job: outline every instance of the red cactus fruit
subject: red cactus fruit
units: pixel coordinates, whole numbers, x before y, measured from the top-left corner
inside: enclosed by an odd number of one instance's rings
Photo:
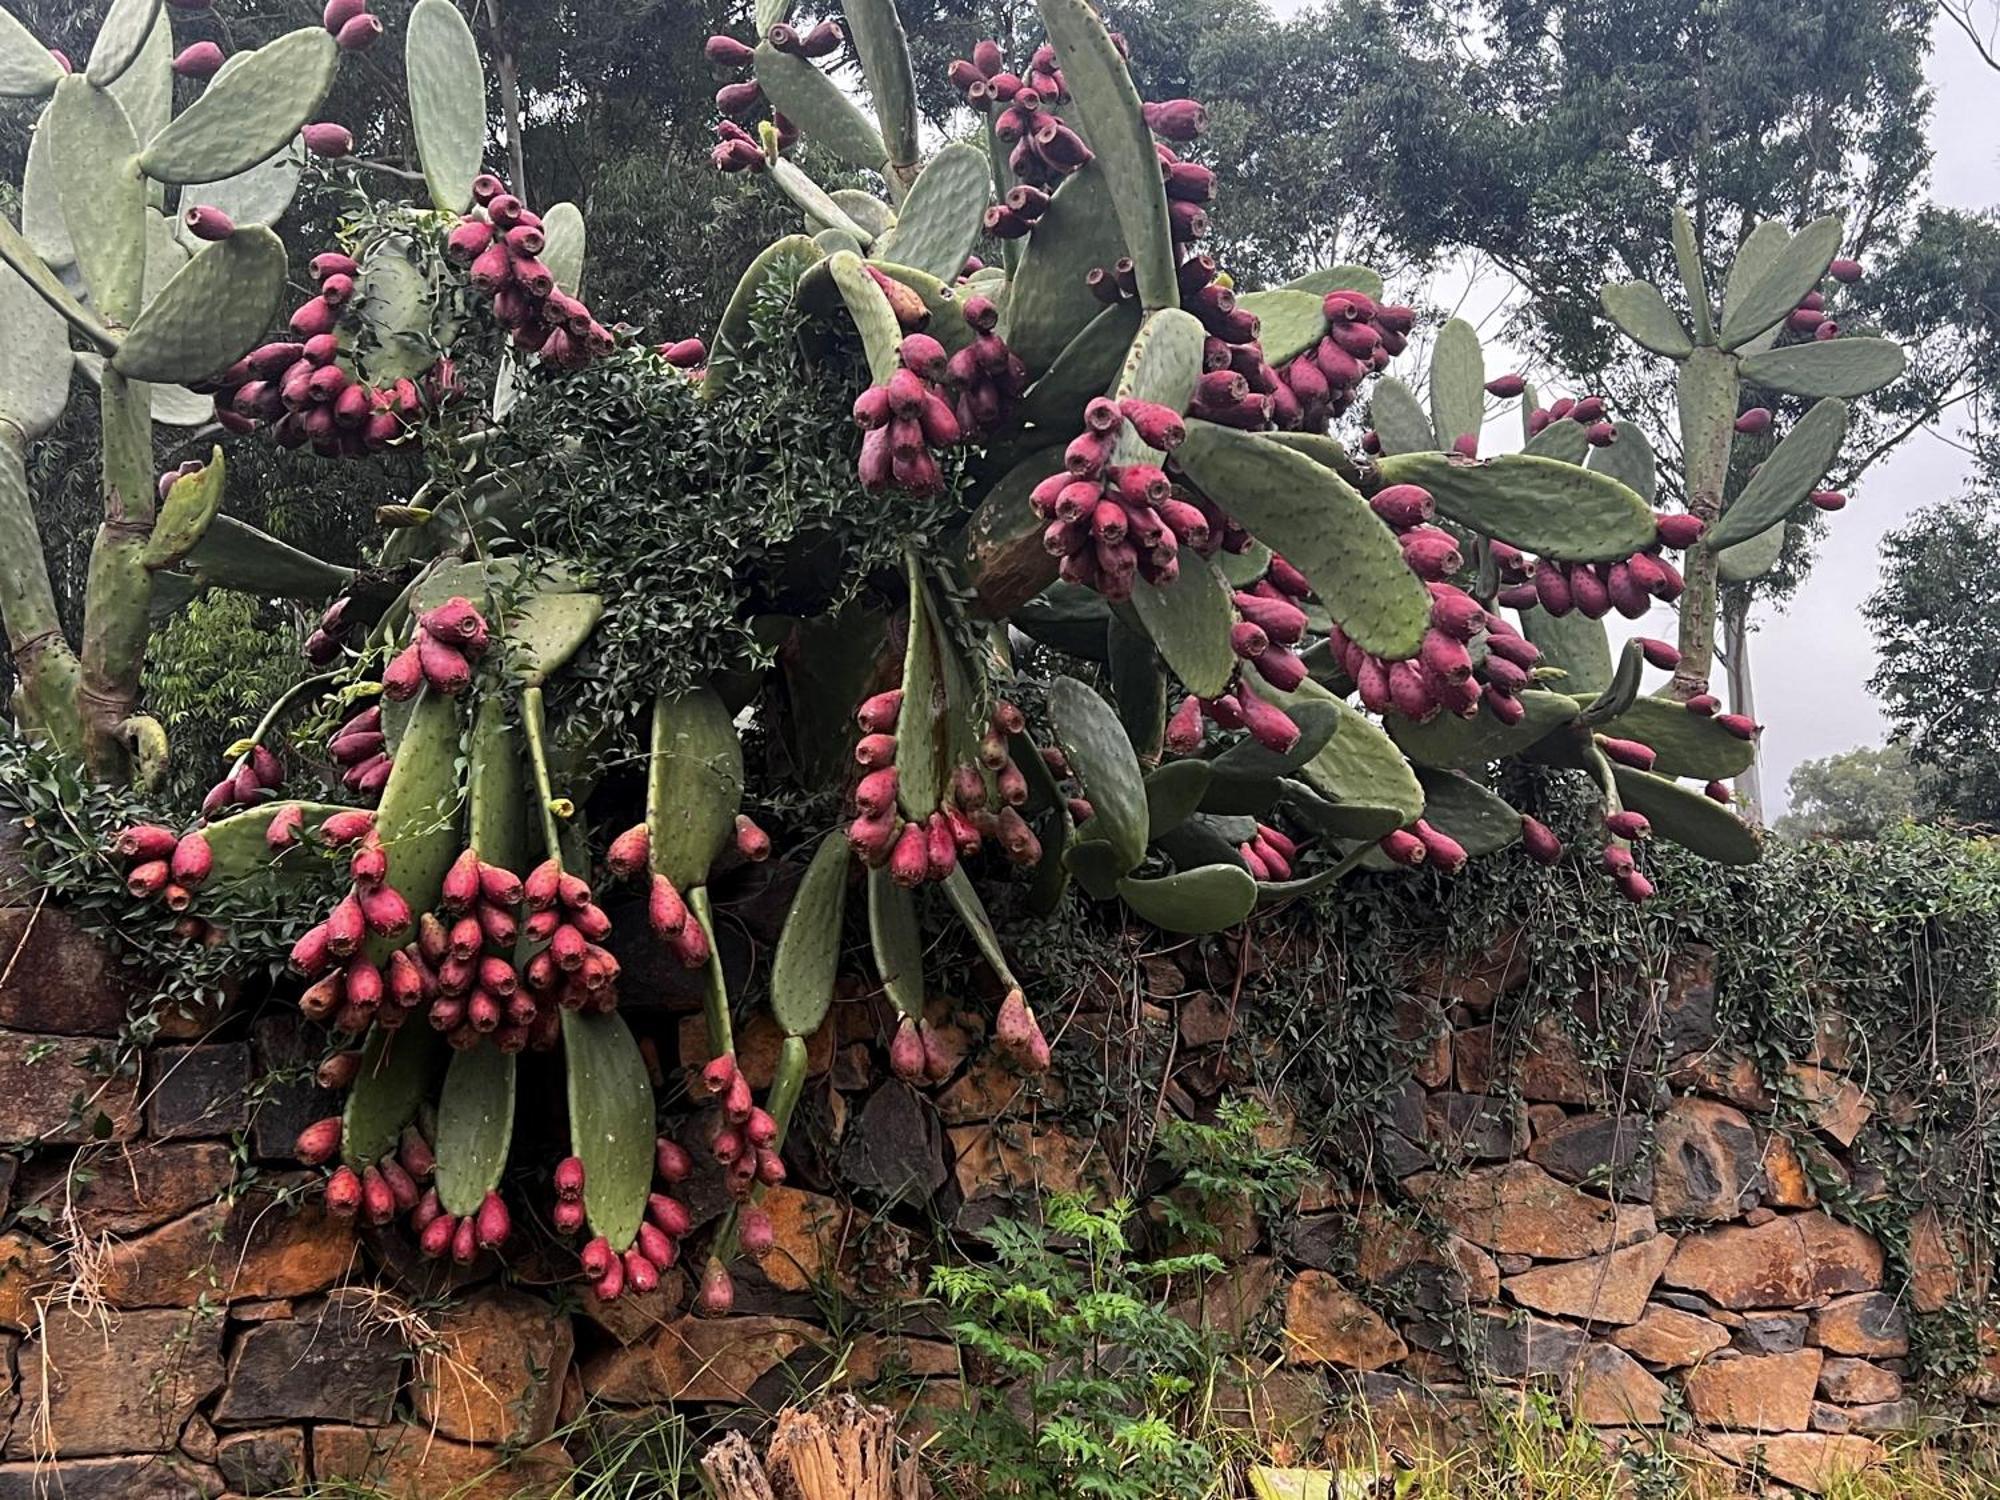
[[[728,1270],[719,1259],[711,1257],[704,1270],[694,1304],[696,1315],[711,1317],[726,1317],[734,1306],[734,1286]]]
[[[642,1295],[657,1289],[659,1279],[659,1270],[637,1246],[627,1250],[622,1258],[626,1287]]]
[[[343,1117],[337,1115],[324,1118],[309,1125],[297,1137],[294,1154],[304,1165],[315,1166],[332,1160],[339,1152],[344,1126]]]
[[[769,858],[772,851],[772,845],[768,834],[746,815],[738,814],[734,819],[735,843],[738,853],[751,862],[760,862]]]
[[[562,867],[556,859],[550,858],[538,865],[522,883],[522,896],[531,911],[545,911],[555,907],[560,897]]]
[[[611,841],[606,858],[607,867],[619,878],[634,878],[646,869],[650,855],[650,837],[648,825],[643,822],[630,827]]]
[[[559,1199],[551,1208],[551,1223],[556,1232],[567,1235],[579,1232],[585,1227],[587,1216],[584,1206],[580,1200]]]
[[[655,1166],[657,1175],[671,1185],[685,1180],[693,1171],[693,1163],[687,1152],[670,1137],[662,1136],[656,1142]]]
[[[454,1262],[462,1266],[471,1264],[476,1258],[480,1243],[475,1216],[469,1215],[458,1221],[451,1242],[451,1254]]]
[[[1626,869],[1615,876],[1616,884],[1622,896],[1636,904],[1646,902],[1655,892],[1655,887],[1644,874],[1635,869]]]
[[[351,1086],[358,1076],[362,1059],[361,1052],[348,1050],[335,1053],[324,1059],[315,1071],[315,1081],[320,1088],[333,1092],[342,1091]]]
[[[421,1182],[427,1180],[433,1175],[436,1165],[435,1155],[430,1143],[415,1126],[405,1126],[399,1138],[398,1158],[403,1168],[414,1179]]]
[[[216,242],[230,238],[235,233],[235,225],[227,214],[212,205],[198,204],[185,209],[181,221],[192,236],[203,241]]]
[[[1714,716],[1714,722],[1734,737],[1747,741],[1755,739],[1762,728],[1746,716],[1734,713],[1725,713]]]
[[[356,16],[341,27],[336,37],[337,45],[342,52],[364,52],[383,36],[384,26],[380,18],[372,14],[364,13]]]
[[[1378,848],[1395,864],[1412,867],[1422,864],[1428,856],[1428,846],[1418,834],[1406,829],[1398,829],[1378,840]]]
[[[1836,282],[1846,285],[1854,284],[1861,279],[1863,272],[1861,264],[1855,259],[1844,257],[1837,257],[1830,262],[1828,272]]]
[[[334,158],[352,155],[354,142],[351,134],[345,127],[333,122],[308,123],[301,132],[307,151],[317,156]]]
[[[1466,864],[1468,857],[1466,850],[1455,840],[1433,827],[1426,820],[1419,819],[1412,826],[1412,830],[1424,846],[1427,864],[1448,874],[1458,873]]]
[[[1552,866],[1560,860],[1562,853],[1562,843],[1548,825],[1529,815],[1523,814],[1520,819],[1521,837],[1523,846],[1530,856],[1539,863]]]
[[[460,696],[470,686],[472,675],[471,663],[462,651],[424,631],[418,635],[415,644],[420,671],[424,682],[434,691],[448,697]]]
[[[925,1081],[925,1059],[922,1039],[916,1022],[907,1015],[900,1019],[889,1049],[890,1068],[896,1077],[908,1083],[916,1084]]]
[[[1815,490],[1810,493],[1808,497],[1810,503],[1816,508],[1825,512],[1833,512],[1843,509],[1847,503],[1847,498],[1844,493],[1836,490]]]
[[[392,885],[380,884],[360,894],[359,901],[365,924],[369,932],[379,936],[392,936],[408,928],[412,919],[407,901]]]
[[[176,842],[169,866],[172,881],[188,889],[196,888],[206,881],[213,868],[213,854],[207,839],[199,833],[188,833]]]
[[[1768,431],[1773,424],[1773,414],[1769,409],[1761,406],[1748,409],[1736,417],[1733,428],[1738,434],[1751,435],[1759,435]]]
[[[1642,814],[1627,810],[1622,810],[1605,815],[1604,822],[1608,830],[1616,836],[1629,840],[1640,840],[1650,836],[1651,828],[1649,821]]]
[[[429,1259],[440,1259],[452,1249],[461,1222],[448,1213],[441,1212],[420,1230],[419,1250],[422,1255]]]
[[[401,702],[413,698],[424,683],[425,677],[419,646],[413,643],[398,654],[383,671],[382,680],[384,696],[393,701]]]
[[[1523,376],[1517,373],[1506,373],[1487,382],[1484,388],[1487,393],[1497,398],[1510,399],[1522,395],[1526,389],[1527,382]]]
[[[738,1240],[744,1252],[759,1259],[775,1249],[775,1228],[768,1214],[761,1209],[752,1207],[743,1210],[738,1220]]]
[[[505,1204],[498,1192],[488,1191],[477,1211],[475,1233],[479,1248],[496,1249],[505,1243],[511,1231],[511,1219]]]
[[[693,969],[705,966],[710,961],[711,947],[707,931],[700,921],[690,920],[671,936],[670,944],[679,962],[686,968]]]
[[[171,857],[178,843],[178,838],[171,830],[157,825],[135,824],[122,829],[112,842],[113,853],[123,859],[130,861],[144,861],[165,860]]]
[[[1733,795],[1729,787],[1720,780],[1709,780],[1704,787],[1704,795],[1713,800],[1727,806],[1733,802]]]
[[[600,1235],[587,1242],[579,1252],[580,1266],[585,1275],[594,1279],[603,1277],[617,1257],[606,1239]]]
[[[556,1193],[560,1200],[580,1200],[584,1190],[585,1180],[585,1169],[582,1160],[573,1155],[560,1160],[554,1171],[553,1180]]]
[[[325,1203],[327,1211],[336,1217],[345,1218],[353,1217],[362,1207],[363,1187],[361,1178],[350,1167],[342,1165],[328,1179],[325,1190]]]
[[[128,894],[137,899],[149,899],[158,894],[167,886],[170,878],[170,867],[165,859],[155,859],[137,865],[128,872],[125,883]]]
[[[1632,740],[1601,735],[1596,735],[1595,741],[1599,749],[1612,761],[1643,771],[1652,769],[1656,754],[1648,745]]]
[[[379,1159],[374,1169],[391,1194],[395,1213],[407,1213],[419,1206],[420,1194],[417,1185],[392,1153]]]

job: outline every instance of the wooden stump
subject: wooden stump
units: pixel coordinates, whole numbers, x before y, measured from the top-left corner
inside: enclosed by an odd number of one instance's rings
[[[864,1406],[852,1396],[840,1396],[807,1410],[788,1409],[780,1413],[762,1464],[741,1433],[729,1433],[702,1456],[701,1467],[718,1500],[928,1500],[929,1488],[914,1455],[903,1452],[896,1436],[896,1415],[886,1408]]]

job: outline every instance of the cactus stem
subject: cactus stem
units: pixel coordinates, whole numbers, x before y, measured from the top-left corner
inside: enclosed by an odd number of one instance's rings
[[[695,886],[687,895],[691,918],[700,922],[709,939],[709,956],[704,995],[704,1015],[711,1056],[719,1057],[733,1050],[733,1033],[728,995],[719,946],[715,940],[715,930],[707,887]]]
[[[1680,367],[1679,388],[1688,509],[1712,529],[1722,512],[1724,487],[1728,476],[1739,381],[1736,359],[1713,348],[1697,348]],[[1685,590],[1680,600],[1678,648],[1682,657],[1671,684],[1672,695],[1680,702],[1707,691],[1714,653],[1719,573],[1719,552],[1700,542],[1686,554]]]
[[[79,708],[80,668],[75,655],[62,633],[54,595],[44,564],[40,531],[35,519],[25,473],[25,438],[16,425],[0,419],[0,616],[19,678],[15,704],[16,716],[25,728],[45,733],[54,744],[72,753],[81,753],[85,730]]]
[[[547,855],[561,866],[562,856],[558,818],[558,806],[569,806],[566,799],[557,799],[553,790],[547,755],[543,688],[538,685],[524,688],[521,694],[521,720],[536,786],[536,798]]]
[[[131,745],[123,726],[136,712],[149,620],[153,577],[144,560],[155,517],[155,484],[152,468],[150,399],[144,387],[135,385],[106,364],[100,388],[103,518],[93,546],[87,574],[79,695],[84,716],[86,762],[100,779],[121,785],[131,778]]]

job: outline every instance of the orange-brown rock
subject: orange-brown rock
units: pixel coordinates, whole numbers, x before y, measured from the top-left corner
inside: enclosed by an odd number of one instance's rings
[[[1486,1250],[1554,1258],[1599,1253],[1655,1235],[1656,1225],[1650,1209],[1630,1205],[1616,1206],[1561,1183],[1532,1163],[1517,1161],[1456,1176],[1424,1173],[1406,1180],[1405,1188],[1461,1236]]]
[[[1704,1425],[1769,1433],[1805,1431],[1810,1424],[1823,1353],[1816,1349],[1803,1349],[1791,1353],[1712,1359],[1687,1374],[1684,1390],[1696,1420]]]
[[[1909,1353],[1908,1325],[1901,1305],[1893,1298],[1878,1291],[1838,1298],[1813,1313],[1811,1341],[1833,1354],[1879,1358],[1901,1358]]]
[[[937,1097],[939,1115],[947,1125],[955,1125],[1030,1114],[1037,1104],[1059,1108],[1066,1096],[1061,1080],[1052,1073],[1030,1078],[1007,1066],[998,1053],[989,1048],[980,1054],[966,1071]]]
[[[1652,1205],[1663,1218],[1727,1220],[1754,1202],[1761,1154],[1757,1137],[1745,1115],[1731,1105],[1704,1098],[1675,1098],[1655,1122]]]
[[[7,1454],[18,1457],[85,1457],[134,1452],[167,1452],[173,1448],[189,1415],[223,1383],[222,1319],[213,1315],[163,1310],[108,1313],[101,1319],[58,1306],[49,1309],[37,1332],[18,1349],[21,1405],[7,1440]]]
[[[1177,1018],[1182,1044],[1192,1050],[1224,1044],[1234,1031],[1234,1017],[1230,1007],[1219,997],[1204,990],[1188,996],[1179,1005]]]
[[[1694,1364],[1710,1354],[1730,1345],[1730,1331],[1710,1319],[1660,1303],[1652,1303],[1638,1321],[1609,1335],[1612,1343],[1654,1366],[1670,1369]]]
[[[125,1141],[139,1134],[142,1112],[138,1104],[139,1080],[135,1077],[104,1077],[97,1071],[92,1057],[101,1044],[78,1038],[56,1038],[25,1031],[0,1030],[0,1145],[41,1141],[48,1144],[81,1145],[97,1141]]]
[[[1369,1285],[1385,1285],[1413,1266],[1435,1266],[1452,1274],[1454,1300],[1475,1303],[1493,1301],[1500,1293],[1500,1275],[1493,1258],[1457,1233],[1430,1234],[1409,1219],[1391,1214],[1372,1204],[1357,1211],[1353,1237],[1354,1274]]]
[[[1039,1130],[1013,1123],[962,1126],[947,1131],[959,1189],[967,1201],[1031,1188],[1045,1194],[1080,1192],[1087,1186],[1101,1191],[1103,1166],[1093,1144],[1051,1127]]]
[[[68,912],[48,902],[0,907],[0,953],[7,956],[0,973],[0,1027],[21,1027],[37,1033],[76,1033],[115,1037],[124,1025],[129,1007],[140,994],[110,945],[84,930]]]
[[[1298,1364],[1331,1364],[1359,1370],[1377,1370],[1402,1358],[1408,1351],[1403,1339],[1374,1311],[1325,1272],[1308,1270],[1296,1277],[1287,1296],[1284,1331],[1287,1363]]]
[[[759,1008],[734,1028],[733,1037],[739,1067],[752,1087],[760,1093],[770,1087],[785,1038],[785,1033],[768,1011]],[[706,1023],[701,1014],[684,1016],[679,1023],[679,1046],[681,1062],[693,1075],[712,1059]],[[808,1039],[808,1077],[818,1077],[831,1067],[836,1029],[829,1018]]]
[[[305,1296],[336,1284],[355,1260],[356,1244],[353,1222],[332,1219],[317,1203],[296,1209],[281,1206],[265,1193],[250,1193],[231,1202],[215,1202],[110,1249],[101,1268],[101,1289],[111,1304],[124,1307],[191,1307],[203,1301],[233,1301]]]
[[[828,1284],[831,1277],[847,1291],[853,1288],[848,1266],[843,1266],[843,1250],[852,1251],[849,1244],[851,1212],[833,1198],[782,1185],[767,1191],[761,1203],[774,1226],[774,1248],[757,1259],[758,1267],[773,1285],[784,1291],[805,1292]]]
[[[556,1442],[546,1442],[517,1455],[451,1441],[417,1424],[379,1428],[320,1426],[311,1433],[314,1477],[322,1483],[343,1479],[363,1484],[384,1500],[431,1500],[448,1494],[455,1500],[552,1500],[569,1492],[572,1465],[569,1454]]]
[[[824,1330],[794,1319],[758,1316],[713,1319],[679,1318],[644,1343],[597,1353],[584,1363],[582,1373],[585,1391],[612,1405],[643,1405],[669,1401],[744,1404],[756,1382],[801,1349],[823,1347],[829,1339]]]
[[[46,1298],[53,1285],[60,1258],[56,1252],[23,1232],[13,1231],[0,1236],[0,1327],[22,1332],[31,1329],[39,1319],[38,1304]]]
[[[1279,1296],[1283,1273],[1281,1265],[1270,1256],[1252,1256],[1234,1263],[1204,1279],[1197,1294],[1174,1305],[1173,1312],[1187,1322],[1239,1341],[1262,1321]]]
[[[1538,1018],[1525,1036],[1497,1035],[1494,1024],[1459,1031],[1454,1040],[1454,1075],[1459,1091],[1474,1094],[1491,1093],[1496,1076],[1502,1075],[1524,1101],[1580,1105],[1591,1103],[1601,1093],[1592,1068],[1586,1063],[1561,1022],[1551,1015]]]
[[[1592,1426],[1657,1426],[1667,1422],[1667,1388],[1628,1354],[1610,1343],[1595,1343],[1583,1352],[1571,1384],[1569,1396],[1573,1418]]]
[[[1717,1433],[1704,1436],[1705,1447],[1725,1461],[1756,1470],[1779,1482],[1813,1494],[1825,1493],[1836,1485],[1842,1476],[1854,1474],[1880,1463],[1885,1455],[1881,1444],[1860,1436],[1795,1433],[1755,1435]]]
[[[1817,1193],[1797,1149],[1782,1134],[1772,1133],[1765,1139],[1761,1164],[1761,1190],[1763,1202],[1772,1207],[1784,1209],[1804,1209],[1814,1207],[1818,1200]]]
[[[1955,1226],[1947,1231],[1935,1207],[1927,1205],[1911,1218],[1909,1229],[1909,1297],[1912,1308],[1919,1313],[1938,1312],[1969,1291],[1967,1269],[1970,1259],[1966,1254],[1962,1235]]]
[[[622,1345],[635,1344],[653,1336],[675,1319],[688,1296],[689,1284],[683,1267],[677,1266],[661,1275],[659,1284],[653,1291],[644,1293],[629,1289],[611,1302],[603,1302],[587,1287],[582,1290],[579,1313]]]
[[[68,1162],[34,1165],[23,1174],[23,1195],[73,1218],[79,1231],[90,1236],[130,1237],[220,1199],[235,1181],[236,1165],[230,1145],[220,1141],[157,1143],[143,1141],[79,1154],[72,1171]]]
[[[1720,1098],[1745,1110],[1759,1113],[1771,1110],[1775,1102],[1754,1059],[1742,1052],[1721,1051],[1704,1053],[1684,1060],[1669,1073],[1667,1081],[1675,1089],[1694,1089]]]
[[[1543,1266],[1504,1280],[1503,1289],[1514,1302],[1551,1315],[1607,1324],[1632,1324],[1642,1316],[1655,1283],[1673,1253],[1676,1241],[1670,1235],[1659,1236],[1607,1254]]]
[[[952,1344],[934,1340],[867,1334],[855,1340],[844,1352],[841,1367],[842,1378],[848,1384],[858,1386],[872,1385],[889,1378],[932,1379],[956,1376],[960,1373],[959,1351]]]
[[[1863,1089],[1847,1076],[1820,1067],[1801,1064],[1788,1069],[1789,1078],[1806,1105],[1815,1127],[1844,1147],[1851,1146],[1874,1112],[1874,1105]]]
[[[1899,1401],[1903,1394],[1903,1380],[1898,1374],[1862,1359],[1830,1355],[1821,1366],[1818,1389],[1822,1399],[1844,1405],[1869,1405]]]
[[[1700,1292],[1722,1308],[1745,1309],[1797,1306],[1848,1291],[1872,1290],[1882,1283],[1882,1248],[1862,1231],[1836,1222],[1820,1211],[1782,1217],[1754,1228],[1728,1227],[1685,1236],[1661,1276],[1666,1285]]]
[[[430,1318],[433,1330],[419,1349],[411,1397],[416,1417],[445,1436],[473,1443],[534,1445],[554,1432],[561,1389],[574,1350],[574,1333],[568,1314],[558,1314],[547,1301],[509,1289],[491,1286],[450,1301]]]

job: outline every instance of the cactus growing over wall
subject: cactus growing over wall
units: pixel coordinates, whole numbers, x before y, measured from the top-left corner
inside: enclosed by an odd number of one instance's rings
[[[66,348],[49,306],[105,355],[108,493],[127,506],[131,409],[159,379],[195,383],[230,427],[340,455],[409,442],[431,465],[381,555],[415,572],[397,598],[333,606],[307,650],[343,712],[325,756],[351,804],[283,799],[267,721],[241,746],[195,832],[131,829],[118,847],[135,895],[198,907],[204,881],[340,881],[293,955],[304,1010],[336,1033],[348,1108],[301,1138],[336,1210],[407,1223],[427,1253],[469,1259],[508,1240],[518,1056],[560,1050],[568,1073],[569,1143],[547,1180],[548,1215],[603,1298],[651,1285],[696,1227],[678,1190],[695,1166],[660,1126],[648,1062],[621,1016],[610,885],[633,882],[657,950],[699,978],[709,1043],[702,1139],[735,1207],[709,1240],[699,1306],[728,1306],[730,1254],[769,1244],[757,1194],[784,1177],[783,1147],[853,914],[898,1021],[888,1061],[910,1083],[941,1084],[955,1065],[926,1024],[924,908],[949,912],[994,977],[996,1043],[1025,1072],[1048,1066],[1049,1044],[980,891],[1044,912],[1067,900],[1116,901],[1165,930],[1210,933],[1369,869],[1456,869],[1515,844],[1549,863],[1569,857],[1549,829],[1499,796],[1494,767],[1514,760],[1581,772],[1603,808],[1586,858],[1635,901],[1653,894],[1640,848],[1656,834],[1725,862],[1756,859],[1757,834],[1701,789],[1747,765],[1753,733],[1704,694],[1714,577],[1818,484],[1838,438],[1838,401],[1807,414],[1731,504],[1721,503],[1740,370],[1770,388],[1840,395],[1894,377],[1895,346],[1805,328],[1836,233],[1759,228],[1740,256],[1719,332],[1690,268],[1691,335],[1653,289],[1606,289],[1619,325],[1682,363],[1689,513],[1656,514],[1651,446],[1593,397],[1540,409],[1517,376],[1488,380],[1476,335],[1458,320],[1436,331],[1425,403],[1389,375],[1420,321],[1361,266],[1247,291],[1202,250],[1215,183],[1185,152],[1205,123],[1196,101],[1142,101],[1117,38],[1084,0],[1038,0],[1046,35],[1018,73],[990,41],[951,71],[986,135],[919,160],[909,60],[892,0],[848,0],[844,27],[759,0],[757,42],[709,39],[724,82],[715,163],[783,193],[805,222],[753,262],[714,335],[647,343],[582,302],[583,219],[565,204],[536,213],[486,173],[478,51],[449,0],[419,0],[405,42],[427,206],[383,208],[350,243],[321,255],[286,340],[260,344],[280,290],[241,204],[191,204],[202,299],[169,284],[127,322],[65,290],[47,244],[1,237],[30,336]],[[831,385],[855,423],[844,501],[897,527],[869,544],[808,528],[740,540],[730,570],[755,648],[725,669],[593,716],[565,711],[643,633],[621,625],[657,605],[555,545],[547,492],[602,456],[580,432],[531,418],[570,389],[613,403],[646,391],[686,420],[614,439],[669,448],[793,378],[803,404]],[[761,1101],[740,1064],[711,876],[772,853],[744,801],[820,813],[778,834],[804,866],[769,969],[768,1004],[785,1042]],[[23,721],[98,754],[139,737],[130,723],[62,725],[30,580],[9,578],[4,603],[24,674]],[[212,542],[221,459],[173,481],[148,542],[168,569]],[[126,565],[128,509],[113,509],[100,619],[143,630],[147,551]],[[51,141],[113,111],[18,48],[7,73],[53,91]],[[217,164],[192,147],[218,133],[196,119],[119,158],[184,182]],[[1679,596],[1683,642],[1632,641],[1614,665],[1599,618]],[[881,179],[888,195],[822,188],[785,153],[801,135]],[[1487,395],[1528,397],[1524,453],[1480,457]],[[88,286],[105,277],[95,197],[62,220]],[[498,354],[490,402],[471,401],[453,351],[483,338]],[[875,117],[815,65],[852,40]],[[314,109],[288,109],[230,151],[279,151]],[[256,56],[219,65],[202,103],[242,96]],[[0,390],[24,443],[51,403]],[[742,482],[779,485],[798,454],[770,451]],[[1373,426],[1351,447],[1328,424],[1365,400]],[[621,785],[603,748],[626,742],[644,775]],[[340,43],[305,32],[280,44],[332,61]],[[1673,697],[1644,692],[1646,669],[1677,672]],[[86,686],[117,654],[84,642]]]

